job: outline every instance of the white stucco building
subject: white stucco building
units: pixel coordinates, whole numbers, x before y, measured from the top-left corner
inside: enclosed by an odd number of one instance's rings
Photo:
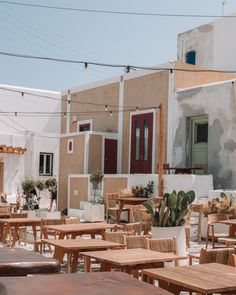
[[[236,49],[236,41],[233,35],[234,30],[236,26],[236,14],[230,15],[232,16],[217,19],[216,21],[197,27],[185,32],[178,34],[177,53],[177,58],[179,61],[186,62],[188,58],[188,54],[190,54],[190,59],[194,58],[194,51],[195,53],[195,63],[196,65],[212,69],[223,70],[235,70],[236,64],[236,57],[235,53]]]
[[[25,154],[20,154],[0,152],[0,191],[10,195],[15,194],[23,178],[40,179],[52,176],[58,177],[59,163],[59,145],[60,123],[60,115],[53,115],[51,113],[60,112],[61,106],[61,97],[59,92],[41,90],[5,85],[0,85],[0,145],[5,146],[26,148]]]

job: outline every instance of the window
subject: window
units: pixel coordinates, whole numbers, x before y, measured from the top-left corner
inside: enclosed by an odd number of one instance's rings
[[[52,176],[53,174],[53,154],[51,153],[42,153],[44,152],[40,153],[39,164],[39,175],[44,176]]]
[[[186,63],[194,65],[196,64],[196,52],[194,51],[190,51],[186,53]]]
[[[71,153],[72,155],[73,151],[73,139],[69,139],[68,141],[67,148],[67,153]]]
[[[200,123],[195,125],[195,143],[207,143],[208,141],[208,123]]]
[[[79,130],[80,132],[85,131],[90,131],[90,124],[89,123],[87,124],[83,124],[79,125]]]

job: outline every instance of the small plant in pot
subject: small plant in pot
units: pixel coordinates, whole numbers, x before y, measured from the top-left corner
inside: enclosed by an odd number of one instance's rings
[[[104,176],[101,172],[102,171],[96,170],[98,171],[94,171],[90,176],[90,182],[92,183],[94,192],[94,197],[93,202],[95,205],[96,197],[96,190],[98,189],[99,185],[103,180]]]
[[[188,206],[194,201],[195,197],[194,191],[187,191],[189,192],[180,191],[178,192],[174,191],[170,194],[168,193],[164,194],[163,199],[155,209],[149,201],[147,201],[143,204],[146,208],[152,219],[152,232],[153,238],[169,238],[176,237],[177,249],[178,254],[185,256],[186,254],[186,241],[185,230],[183,226],[185,222],[185,219],[189,211]],[[187,262],[183,262],[184,264]]]
[[[194,191],[190,191],[185,193],[183,190],[178,192],[174,191],[170,194],[168,193],[164,194],[163,199],[157,208],[153,208],[153,206],[147,200],[144,204],[148,212],[152,216],[153,226],[166,227],[181,226],[184,224],[186,215],[188,214],[188,206],[195,200],[195,195]]]

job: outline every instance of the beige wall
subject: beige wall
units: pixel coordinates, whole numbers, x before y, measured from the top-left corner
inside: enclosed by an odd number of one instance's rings
[[[209,83],[216,82],[233,79],[236,77],[236,74],[223,73],[217,72],[202,72],[199,70],[204,70],[205,69],[196,66],[184,63],[179,62],[175,62],[175,66],[173,66],[177,69],[194,70],[196,70],[192,72],[190,71],[178,71],[180,70],[175,71],[175,87],[176,89],[183,88],[187,88],[203,84],[207,84]],[[198,70],[200,71],[198,73],[197,70]]]
[[[101,104],[101,106],[78,103],[71,103],[71,112],[77,112],[81,113],[85,112],[86,114],[78,114],[78,121],[93,119],[93,131],[110,132],[117,132],[118,128],[118,113],[114,113],[113,116],[110,116],[109,111],[112,109],[118,110],[119,100],[119,83],[114,83],[99,87],[93,88],[83,91],[75,93],[70,96],[73,101],[89,102],[94,103]],[[72,115],[71,118],[70,131],[75,133],[77,127],[77,123],[72,123]],[[105,105],[114,105],[114,107],[108,107],[109,110],[108,112],[100,115],[98,115],[98,112],[105,112]],[[95,114],[88,114],[90,112]]]
[[[85,138],[84,134],[79,136],[74,136],[63,138],[61,138],[60,145],[60,157],[59,180],[59,209],[62,210],[67,206],[67,195],[68,175],[71,174],[83,174],[84,172],[84,142]],[[67,150],[67,143],[69,139],[73,139],[74,140],[73,147],[73,153],[68,155]]]
[[[120,190],[120,189],[127,188],[127,181],[128,181],[127,177],[111,178],[107,178],[107,176],[104,180],[103,185],[103,191],[104,197],[106,193],[112,192],[116,192]]]
[[[80,207],[80,201],[87,201],[88,187],[88,179],[87,177],[83,177],[79,178],[75,177],[77,178],[71,178],[70,181],[70,208],[77,209],[81,208]],[[74,195],[74,192],[77,191],[78,195]]]
[[[124,84],[124,107],[138,106],[139,108],[158,107],[160,103],[163,103],[165,108],[165,123],[167,127],[167,115],[168,111],[167,107],[168,95],[168,71],[161,71],[156,73],[132,79],[125,80]],[[123,112],[123,140],[122,163],[122,173],[128,173],[129,154],[130,126],[130,112]],[[158,152],[158,136],[159,132],[158,128],[159,124],[159,112],[157,108],[156,115],[156,122],[153,122],[153,126],[156,125],[156,135],[153,134],[154,138],[156,138],[156,148],[157,146],[156,155]],[[166,128],[164,137],[166,143]]]
[[[97,170],[101,170],[102,166],[102,136],[98,135],[90,135],[89,138],[89,160],[88,169],[88,173],[92,173],[92,172]]]

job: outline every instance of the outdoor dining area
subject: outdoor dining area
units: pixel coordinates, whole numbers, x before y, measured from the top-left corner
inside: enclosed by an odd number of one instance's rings
[[[194,203],[195,195],[193,191],[167,194],[162,198],[151,199],[132,197],[121,198],[118,193],[107,193],[105,197],[105,222],[87,222],[77,217],[62,216],[54,219],[50,218],[32,217],[25,212],[4,212],[4,206],[0,206],[0,295],[29,294],[88,294],[180,294],[236,294],[236,219],[230,217],[226,214],[209,214],[208,218],[206,239],[202,239],[201,230],[203,210],[203,205]],[[227,231],[220,233],[216,229],[217,225],[223,225],[227,227]],[[122,223],[121,214],[127,214],[127,221]],[[30,231],[33,241],[28,241],[27,236]],[[180,236],[178,230],[185,234]],[[193,253],[192,249],[199,249]],[[163,230],[158,233],[157,229]]]

